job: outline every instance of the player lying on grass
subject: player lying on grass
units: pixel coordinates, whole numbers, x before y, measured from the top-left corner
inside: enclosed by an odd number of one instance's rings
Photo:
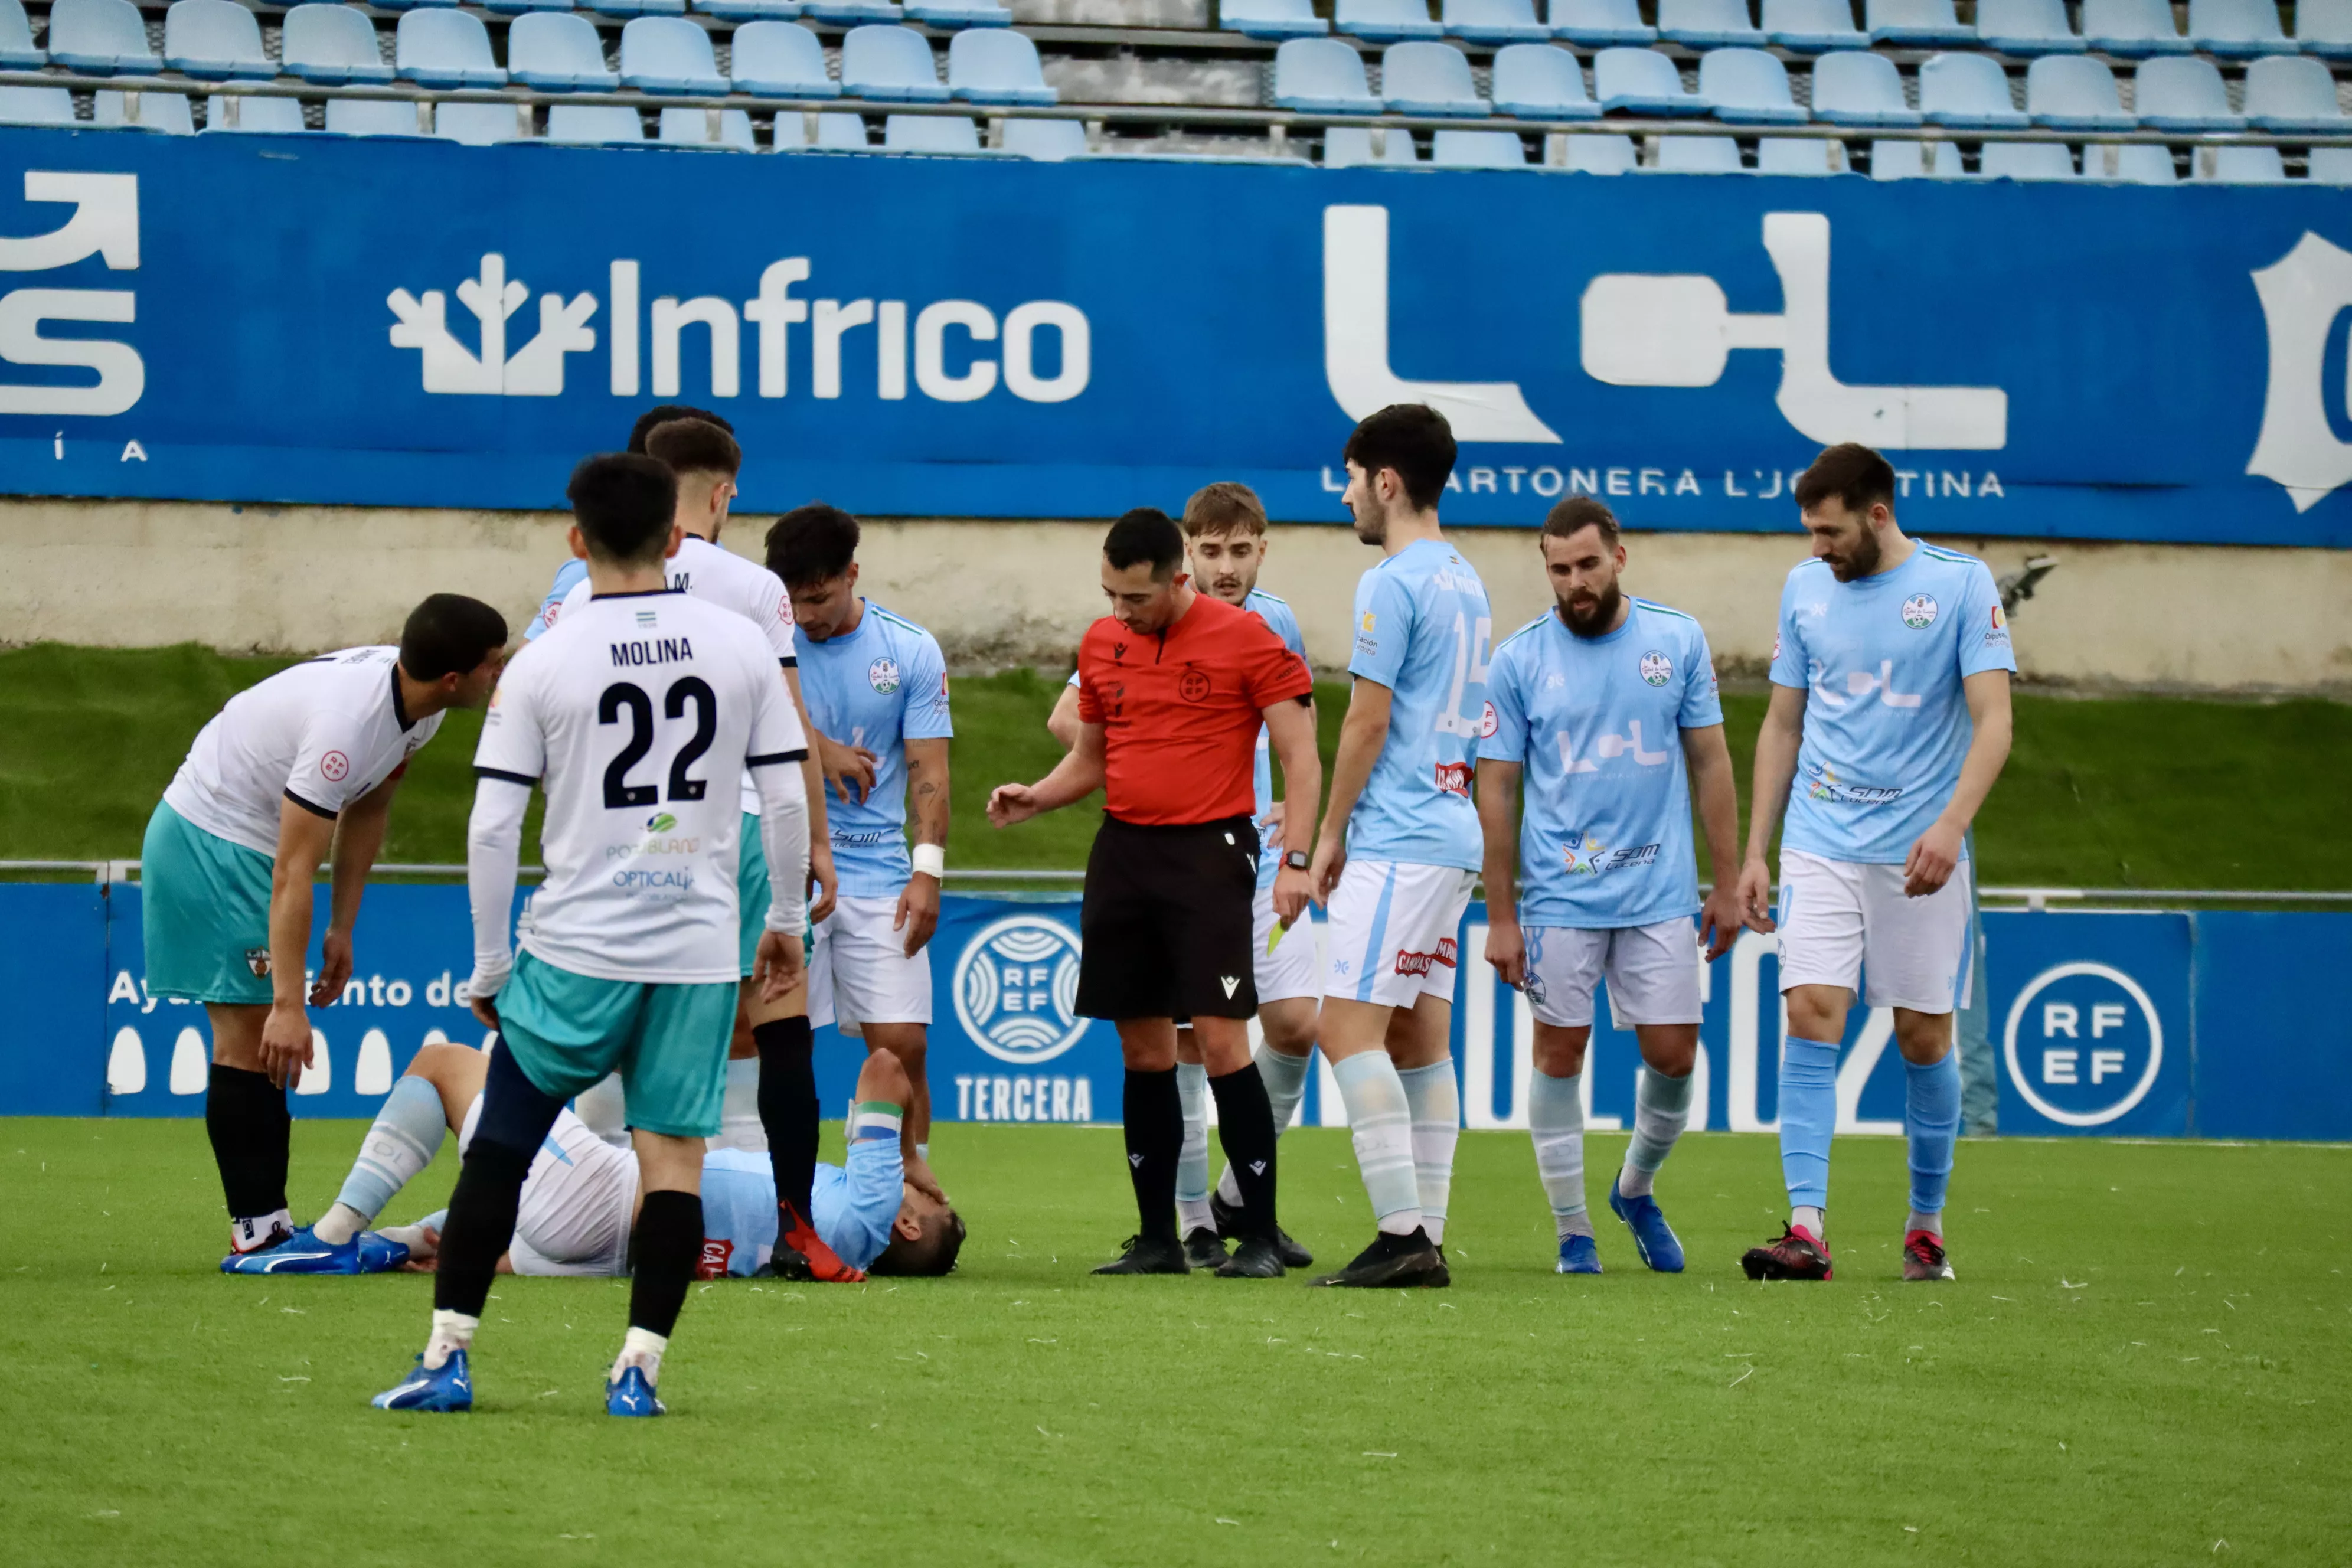
[[[379,1233],[369,1228],[402,1189],[431,1163],[447,1132],[457,1132],[461,1152],[470,1143],[488,1073],[488,1058],[468,1046],[424,1047],[387,1098],[331,1209],[312,1233],[335,1238],[315,1247],[287,1246],[240,1259],[241,1272],[358,1275],[399,1268],[430,1271],[446,1211]],[[912,1089],[897,1057],[877,1052],[860,1073],[845,1163],[816,1167],[814,1221],[825,1244],[851,1266],[881,1274],[939,1275],[952,1269],[965,1232],[955,1211],[906,1183],[898,1140]],[[561,1113],[525,1176],[511,1247],[497,1266],[501,1274],[619,1276],[628,1272],[627,1244],[644,1198],[636,1156],[631,1149],[606,1144],[569,1110]],[[703,1235],[698,1277],[751,1276],[769,1267],[779,1227],[772,1176],[764,1155],[732,1149],[710,1151],[702,1162]]]

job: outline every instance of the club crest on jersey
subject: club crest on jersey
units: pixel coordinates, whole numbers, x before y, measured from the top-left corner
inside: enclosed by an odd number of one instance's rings
[[[1906,600],[1901,608],[1901,616],[1906,626],[1915,630],[1925,629],[1933,624],[1938,613],[1938,605],[1932,596],[1923,594],[1915,595]]]
[[[1466,763],[1438,763],[1434,768],[1434,784],[1439,792],[1468,798],[1470,784],[1470,769]]]
[[[246,949],[244,956],[249,969],[256,977],[266,978],[271,974],[271,956],[268,949],[265,946]]]
[[[1671,658],[1662,651],[1653,650],[1643,653],[1639,661],[1639,673],[1643,680],[1654,687],[1662,687],[1669,681],[1673,673],[1673,664]]]
[[[885,657],[876,658],[869,666],[867,677],[870,687],[878,694],[888,695],[895,693],[900,686],[900,668],[894,659]]]

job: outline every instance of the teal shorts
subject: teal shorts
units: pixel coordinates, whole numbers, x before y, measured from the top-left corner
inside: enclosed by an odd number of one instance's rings
[[[727,1058],[736,1014],[738,987],[730,984],[657,984],[591,978],[557,967],[526,952],[518,955],[511,978],[497,995],[501,1037],[529,1080],[551,1098],[568,1100],[615,1071],[622,1076],[629,1125],[655,1133],[683,1138],[716,1136],[720,1131]]]
[[[738,882],[739,900],[739,943],[741,976],[748,978],[754,973],[755,956],[772,894],[761,832],[761,817],[746,812],[741,817]]]
[[[159,803],[148,824],[143,840],[141,880],[145,977],[150,994],[215,1004],[268,1005],[274,999],[268,970],[268,924],[273,858],[193,826],[167,805]]]

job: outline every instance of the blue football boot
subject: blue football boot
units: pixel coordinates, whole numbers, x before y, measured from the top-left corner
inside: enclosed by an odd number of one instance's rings
[[[372,1232],[362,1232],[339,1247],[321,1242],[307,1226],[274,1247],[226,1257],[220,1267],[225,1274],[305,1274],[353,1276],[388,1271],[407,1261],[409,1247]]]
[[[414,1372],[402,1384],[371,1398],[372,1405],[385,1410],[444,1413],[467,1412],[472,1406],[472,1392],[467,1351],[454,1350],[440,1369],[425,1370],[421,1353],[417,1356]]]
[[[649,1417],[666,1414],[666,1407],[656,1395],[654,1386],[641,1367],[633,1365],[625,1369],[619,1379],[607,1384],[607,1414],[614,1416]]]
[[[1577,1274],[1598,1275],[1603,1272],[1593,1236],[1577,1233],[1560,1241],[1556,1272],[1562,1274]]]
[[[1685,1267],[1685,1251],[1653,1197],[1647,1194],[1628,1198],[1621,1195],[1614,1177],[1608,1201],[1611,1210],[1629,1226],[1641,1261],[1655,1272],[1681,1273]]]

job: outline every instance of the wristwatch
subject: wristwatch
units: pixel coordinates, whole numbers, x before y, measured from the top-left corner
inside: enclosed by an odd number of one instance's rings
[[[1284,854],[1282,863],[1285,868],[1303,871],[1310,868],[1311,863],[1310,858],[1305,851],[1290,850]]]

